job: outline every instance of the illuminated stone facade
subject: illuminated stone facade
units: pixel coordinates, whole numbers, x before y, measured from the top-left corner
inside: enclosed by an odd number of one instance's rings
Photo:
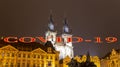
[[[72,59],[68,56],[67,56],[61,61],[60,62],[60,67],[68,67],[68,64],[71,60]]]
[[[90,56],[90,61],[93,62],[94,62],[94,64],[98,67],[100,67],[100,60],[98,56]],[[77,56],[73,58],[76,60],[81,63],[82,62],[86,62],[87,57],[88,56],[84,55],[81,57]]]
[[[100,64],[100,60],[98,56],[90,56],[90,62],[94,62],[94,63],[97,67],[101,67]],[[60,64],[60,67],[68,67],[68,65],[67,65],[71,60],[72,59],[68,56],[64,58],[62,62],[64,63]],[[83,57],[75,56],[74,59],[81,63],[82,62],[86,62],[87,58],[87,56],[85,55],[81,56]]]
[[[101,61],[101,67],[120,67],[120,50],[116,50],[114,48],[110,54],[107,55],[109,56],[107,56],[103,59]]]
[[[31,51],[22,51],[10,45],[6,45],[8,46],[4,46],[0,48],[0,67],[59,67],[59,52],[56,51],[52,49],[53,48],[48,45],[46,48],[46,50],[40,49],[42,48],[37,48]],[[49,42],[48,44],[50,44]]]

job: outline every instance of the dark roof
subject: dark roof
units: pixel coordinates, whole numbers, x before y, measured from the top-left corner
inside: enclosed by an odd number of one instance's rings
[[[21,51],[33,51],[35,49],[40,48],[46,52],[47,52],[47,48],[49,47],[53,48],[51,49],[54,50],[54,48],[51,42],[49,41],[46,42],[44,46],[43,44],[36,42],[27,43],[19,42],[19,41],[16,43],[8,43],[3,41],[5,40],[0,40],[0,48],[5,46],[10,45]]]
[[[47,48],[50,47],[52,48],[52,53],[54,53],[55,48],[53,46],[51,42],[52,41],[48,41],[44,44],[45,48],[46,46],[45,51],[47,51]]]
[[[46,47],[51,47],[53,50],[54,48],[52,44],[51,41],[47,41],[44,45]]]

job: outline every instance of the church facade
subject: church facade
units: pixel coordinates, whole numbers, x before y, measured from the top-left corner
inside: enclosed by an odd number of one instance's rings
[[[53,46],[55,49],[55,50],[60,52],[59,59],[60,57],[60,60],[65,58],[66,56],[70,56],[68,57],[73,58],[74,57],[74,53],[72,43],[72,41],[69,41],[67,40],[72,38],[72,35],[70,33],[70,29],[67,23],[66,17],[64,20],[64,24],[63,28],[62,35],[60,35],[61,39],[61,42],[57,42],[56,40],[57,36],[57,31],[56,33],[55,28],[52,18],[52,16],[50,16],[50,23],[48,25],[48,30],[45,35],[46,35],[46,39],[47,41],[51,41],[53,45]]]

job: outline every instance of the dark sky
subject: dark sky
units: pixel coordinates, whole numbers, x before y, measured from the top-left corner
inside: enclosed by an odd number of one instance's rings
[[[44,34],[47,30],[47,25],[49,21],[50,10],[52,10],[54,21],[58,34],[59,35],[61,35],[63,23],[64,15],[66,15],[68,20],[68,23],[72,31],[73,36],[79,36],[85,39],[90,39],[93,41],[90,43],[85,42],[79,43],[73,43],[75,55],[79,55],[86,54],[88,50],[89,51],[91,55],[97,55],[101,57],[105,56],[108,52],[110,52],[112,48],[119,49],[120,49],[120,31],[119,33],[120,27],[120,0],[77,0],[7,0],[4,0],[0,1],[0,36],[44,36]],[[106,43],[105,38],[109,36],[114,36],[118,38],[118,41],[115,43],[109,43],[111,44]],[[103,42],[104,43],[97,44],[99,43],[94,43],[94,37],[97,37],[95,36],[99,36],[102,38]]]

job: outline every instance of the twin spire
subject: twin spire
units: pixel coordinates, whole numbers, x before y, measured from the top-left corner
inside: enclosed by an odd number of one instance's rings
[[[55,28],[52,16],[52,14],[50,14],[49,22],[48,27],[50,31],[55,31]],[[67,23],[67,18],[64,18],[64,24],[63,29],[63,33],[69,33],[70,31],[69,32],[69,27]]]

